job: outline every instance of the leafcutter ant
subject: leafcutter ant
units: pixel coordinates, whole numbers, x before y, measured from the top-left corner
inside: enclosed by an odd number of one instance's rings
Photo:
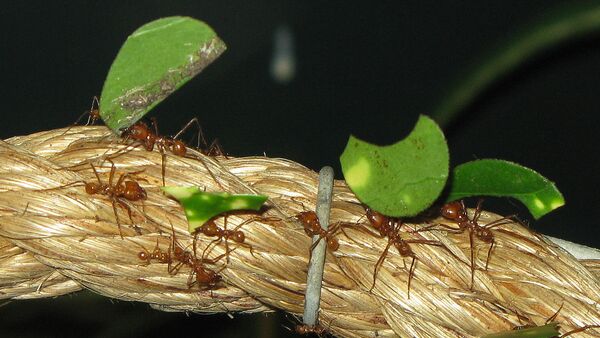
[[[194,238],[193,249],[193,254],[183,248],[177,241],[173,225],[171,223],[172,231],[172,235],[170,247],[170,252],[173,258],[179,262],[174,266],[172,266],[170,261],[168,268],[168,272],[172,275],[176,275],[182,265],[188,266],[191,270],[188,280],[188,287],[191,288],[194,284],[198,284],[199,287],[204,287],[207,289],[214,289],[222,280],[222,276],[218,273],[224,269],[224,266],[220,271],[216,272],[205,267],[205,264],[215,264],[227,254],[227,252],[212,259],[207,258],[203,255],[201,258],[197,258],[196,253],[196,241]]]
[[[423,244],[436,246],[448,249],[439,241],[419,239],[402,239],[400,235],[400,230],[403,224],[399,218],[389,217],[382,214],[366,206],[366,216],[371,225],[379,232],[380,236],[388,238],[388,243],[382,253],[375,265],[373,276],[373,282],[370,291],[375,287],[377,274],[384,261],[389,249],[392,245],[396,248],[401,256],[411,258],[411,263],[409,269],[409,273],[407,285],[407,297],[410,298],[410,290],[412,277],[414,276],[415,262],[417,258],[409,244]]]
[[[131,201],[136,201],[145,200],[147,197],[146,191],[134,180],[132,176],[141,172],[124,173],[120,175],[116,183],[113,184],[114,178],[116,171],[116,167],[112,161],[108,160],[111,164],[111,170],[109,176],[108,183],[103,183],[94,165],[90,162],[93,171],[98,182],[92,182],[78,181],[56,188],[52,188],[51,190],[79,184],[83,184],[85,188],[85,192],[90,195],[103,195],[108,197],[111,201],[120,236],[123,237],[120,220],[117,210],[117,205],[126,210],[131,222],[133,222],[131,209],[124,200]]]
[[[198,143],[200,143],[200,137],[206,145],[200,125],[196,117],[191,120],[173,137],[163,136],[159,135],[156,119],[152,118],[151,121],[154,131],[151,130],[146,123],[140,121],[127,128],[122,132],[121,137],[134,140],[140,142],[147,151],[151,151],[156,147],[161,154],[162,167],[161,168],[163,186],[165,186],[166,152],[168,151],[177,156],[185,157],[187,153],[188,148],[184,142],[177,138],[186,131],[191,125],[196,124],[199,129]],[[209,156],[214,156],[222,154],[220,148],[215,141],[211,146],[206,149],[200,149],[200,152]],[[202,162],[215,182],[220,185],[206,164]]]
[[[197,229],[194,235],[194,241],[196,240],[196,236],[201,233],[209,237],[216,237],[216,239],[211,242],[204,251],[206,252],[211,245],[217,245],[223,241],[225,241],[225,252],[227,263],[229,263],[229,254],[232,250],[229,249],[228,240],[232,240],[236,243],[249,249],[251,254],[254,255],[251,244],[245,243],[245,233],[238,229],[253,219],[244,221],[232,230],[227,230],[227,215],[224,216],[224,227],[220,228],[213,220],[210,220]]]
[[[332,226],[326,230],[322,228],[316,213],[313,211],[304,211],[296,215],[295,218],[303,224],[305,233],[312,238],[314,236],[319,236],[319,239],[313,243],[309,249],[309,257],[314,249],[322,239],[326,239],[327,247],[332,251],[336,251],[339,247],[339,243],[337,239],[333,235],[339,228],[339,223]]]
[[[454,233],[462,233],[465,231],[469,231],[470,253],[470,260],[471,276],[470,289],[472,289],[474,284],[474,276],[476,267],[474,255],[474,239],[475,237],[485,243],[490,244],[487,255],[485,266],[486,271],[488,268],[489,262],[492,251],[495,244],[495,237],[491,229],[498,226],[512,222],[515,218],[515,215],[508,216],[498,219],[483,226],[479,225],[478,221],[481,215],[481,207],[483,200],[478,201],[473,217],[469,219],[464,201],[455,201],[445,204],[441,209],[441,215],[445,218],[456,223],[458,227],[458,229],[442,224],[438,224]]]

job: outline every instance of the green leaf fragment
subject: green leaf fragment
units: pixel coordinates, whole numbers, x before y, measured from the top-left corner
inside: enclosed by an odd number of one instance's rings
[[[345,149],[340,158],[341,165],[347,184],[361,201],[375,210],[386,215],[395,217],[414,216],[428,207],[435,201],[441,192],[447,180],[449,168],[449,157],[448,148],[443,133],[433,120],[422,115],[411,133],[403,140],[388,146],[379,146],[368,143],[351,136]]]
[[[545,325],[529,328],[518,330],[503,331],[503,332],[486,335],[481,338],[547,338],[556,337],[559,335],[558,328],[558,323],[550,323]]]
[[[199,227],[215,216],[226,212],[238,210],[253,210],[258,211],[267,199],[269,197],[262,195],[254,195],[232,194],[222,192],[214,193],[210,193],[202,191],[197,187],[163,187],[162,190],[175,198],[182,204],[189,224],[189,230],[191,234]]]
[[[452,201],[471,196],[493,196],[512,197],[522,202],[536,219],[565,204],[564,198],[553,182],[531,169],[512,162],[494,159],[484,159],[465,163],[456,167],[453,172],[450,191],[447,201]]]
[[[100,115],[107,126],[116,132],[133,124],[164,99],[200,72],[220,55],[226,48],[225,44],[219,39],[214,31],[205,23],[189,17],[168,17],[153,21],[139,28],[129,37],[121,48],[109,71],[101,94],[100,107]]]

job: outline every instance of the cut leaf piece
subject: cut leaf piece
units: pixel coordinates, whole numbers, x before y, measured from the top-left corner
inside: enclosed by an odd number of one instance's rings
[[[139,28],[129,37],[121,48],[109,71],[101,94],[100,107],[100,114],[106,125],[116,133],[134,123],[160,102],[200,72],[220,55],[226,48],[225,44],[219,39],[214,31],[205,23],[188,17],[167,17],[149,23]]]
[[[352,190],[361,201],[373,209],[386,215],[395,217],[414,216],[428,207],[435,201],[441,192],[447,180],[449,168],[449,155],[446,141],[442,132],[435,122],[426,116],[421,115],[413,131],[403,140],[388,146],[379,146],[368,143],[351,136],[345,149],[340,158],[342,170],[347,183]]]
[[[548,338],[555,337],[559,336],[558,327],[558,323],[550,323],[545,325],[541,326],[517,330],[504,331],[499,333],[491,334],[483,336],[482,338]]]
[[[512,197],[522,202],[536,219],[565,204],[564,198],[553,182],[531,169],[509,161],[493,159],[485,159],[468,162],[454,168],[449,195],[446,201],[452,201],[471,196],[493,196]]]
[[[202,191],[197,187],[162,187],[163,191],[174,197],[181,203],[184,208],[189,225],[189,230],[192,234],[196,228],[201,226],[213,217],[226,212],[238,210],[259,210],[268,197],[263,195],[244,195],[240,194],[236,195],[222,192],[216,193],[210,193]]]

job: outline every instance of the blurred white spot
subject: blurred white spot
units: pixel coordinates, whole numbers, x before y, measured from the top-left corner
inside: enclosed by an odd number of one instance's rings
[[[274,32],[273,54],[270,66],[270,74],[274,81],[283,84],[287,83],[294,78],[296,69],[296,63],[294,47],[294,39],[290,28],[286,25],[281,25]]]

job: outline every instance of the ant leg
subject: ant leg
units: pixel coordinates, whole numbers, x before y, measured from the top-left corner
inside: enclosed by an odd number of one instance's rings
[[[173,138],[174,139],[178,139],[192,124],[196,124],[196,125],[198,129],[197,144],[197,148],[200,148],[200,140],[204,146],[207,146],[207,143],[204,137],[204,132],[203,134],[202,128],[199,122],[197,117],[195,117],[188,122]]]
[[[555,320],[559,313],[562,309],[564,305],[564,302],[553,315],[546,320],[545,324],[547,324]]]
[[[130,221],[133,225],[134,222],[132,218],[132,211],[130,207],[123,201],[118,197],[115,197],[116,200],[119,205],[120,206],[127,211]]]
[[[516,215],[514,214],[512,215],[506,216],[499,219],[493,221],[482,227],[484,228],[491,229],[491,228],[506,224],[509,224],[515,221]]]
[[[424,244],[428,245],[432,245],[443,248],[445,250],[453,257],[457,260],[464,264],[469,265],[469,264],[464,261],[455,254],[445,245],[441,242],[433,240],[417,240],[413,239],[411,240],[403,240],[407,243]]]
[[[212,259],[208,258],[201,258],[201,261],[202,263],[215,264],[224,257],[228,256],[227,255],[227,253],[224,253]],[[220,271],[221,271],[225,268],[223,267]],[[229,251],[232,252],[236,249]]]
[[[201,260],[207,260],[206,255],[212,250],[211,246],[212,244],[213,248],[217,246],[223,239],[224,238],[220,237],[210,242],[203,251]],[[220,257],[227,255],[228,258],[227,251],[225,252],[227,253],[217,256]],[[194,252],[196,252],[195,250],[194,248]],[[208,249],[211,248],[211,250]],[[214,246],[213,244],[214,242]]]
[[[118,200],[117,200],[114,198],[112,198],[112,204],[113,210],[117,224],[119,231],[119,233],[122,240],[123,238],[123,236],[121,228],[120,220],[118,214],[116,205]]]
[[[157,123],[158,125],[157,120],[155,117],[152,117],[150,118],[151,124],[153,127],[155,131],[155,135],[159,135],[158,130]]]
[[[347,237],[353,241],[355,242],[357,241],[346,233],[347,232],[343,229],[349,227],[354,227],[350,225],[354,224],[352,223],[343,223],[345,224],[340,223],[339,230]],[[372,233],[371,233],[377,236],[379,235]]]
[[[205,151],[207,156],[224,156],[225,158],[229,158],[227,156],[221,147],[219,143],[218,139],[214,139],[208,147],[206,151]]]
[[[112,184],[114,176],[116,171],[116,167],[113,161],[109,159],[108,162],[112,163],[111,164],[111,170],[110,172],[108,185],[113,188],[113,184]],[[117,185],[120,185],[122,182],[123,175],[121,175],[121,176],[118,181],[119,181]]]
[[[97,109],[98,112],[99,110],[99,101],[97,96],[93,96],[93,97],[90,109],[88,113],[88,119],[86,123],[86,127],[87,126],[91,124],[93,125],[97,120],[98,119],[98,115],[94,114],[95,108],[94,110],[94,105],[96,105]]]
[[[252,245],[247,243],[236,243],[239,245],[249,249],[251,255],[255,258],[257,258],[254,254]]]
[[[485,268],[486,272],[488,269],[489,261],[491,256],[492,250],[494,246],[495,242],[495,241],[492,237],[491,245],[490,243],[490,248],[489,248],[486,260]]]
[[[415,256],[412,256],[412,260],[409,271],[409,275],[407,285],[407,298],[410,299],[410,294],[411,282],[413,275],[414,277],[415,264],[415,260],[416,260]]]
[[[600,325],[585,325],[585,326],[569,331],[559,336],[559,338],[561,338],[569,336],[575,333],[581,332],[592,328],[600,328]]]
[[[477,203],[476,208],[474,215],[472,219],[473,223],[477,224],[478,220],[480,217],[481,216],[483,199],[479,199]],[[466,211],[468,209],[463,209]],[[462,207],[464,208],[464,206]]]
[[[459,234],[464,232],[464,229],[457,228],[441,223],[434,223],[436,224],[429,225],[423,228],[417,230],[411,231],[408,232],[411,233],[415,233],[420,232],[429,231],[435,228],[436,227],[440,227],[445,229],[443,230],[450,232],[450,233]]]
[[[165,181],[166,163],[166,155],[164,151],[161,151],[161,166],[162,184],[164,188],[165,186]]]
[[[324,237],[320,234],[319,233],[319,238],[313,243],[312,244],[309,249],[309,262],[312,258],[312,253],[313,251],[323,238]],[[314,236],[310,236],[312,240],[312,238]]]
[[[372,291],[376,283],[376,277],[379,270],[386,256],[389,249],[392,244],[392,241],[388,239],[388,243],[385,248],[380,257],[376,263],[373,276],[373,282],[371,287],[368,291]]]
[[[471,279],[470,290],[472,290],[474,285],[475,262],[474,259],[474,234],[472,230],[469,230],[470,251],[471,267]]]
[[[101,181],[98,173],[95,167],[92,162],[89,162],[98,181],[99,185],[102,185],[102,181]]]

